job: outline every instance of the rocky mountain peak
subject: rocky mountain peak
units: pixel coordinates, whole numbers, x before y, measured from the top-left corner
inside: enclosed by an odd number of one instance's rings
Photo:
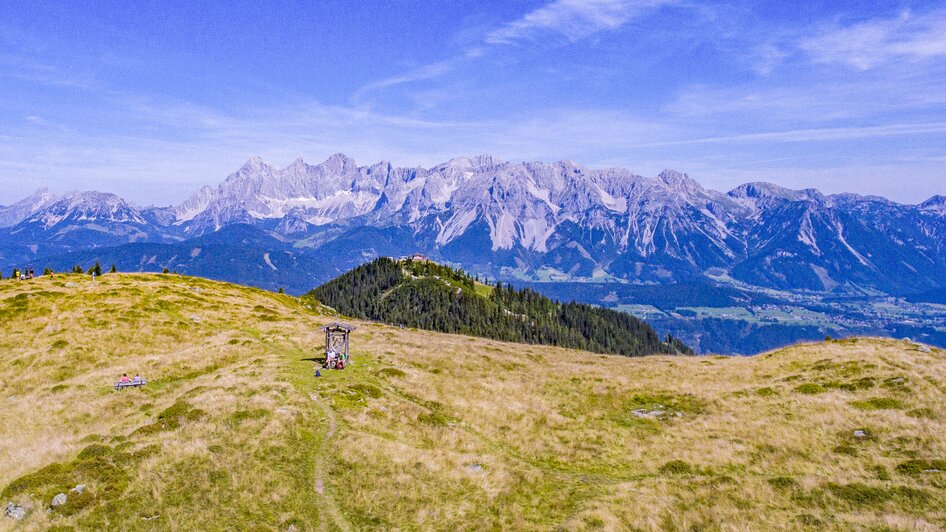
[[[271,168],[271,166],[267,163],[259,156],[254,156],[249,158],[245,164],[241,167],[240,172],[258,172],[265,168]]]
[[[0,206],[0,227],[6,227],[14,225],[56,200],[56,196],[49,192],[48,188],[44,187],[38,189],[31,195],[9,206],[4,207]]]
[[[471,157],[458,157],[451,159],[440,167],[446,167],[464,170],[473,170],[491,168],[503,164],[504,161],[498,159],[488,154],[482,154]]]
[[[60,199],[44,207],[25,219],[23,223],[38,223],[48,228],[66,221],[71,222],[105,222],[146,224],[140,213],[120,197],[114,194],[93,191],[69,192]]]
[[[671,169],[664,169],[658,176],[663,183],[671,184],[689,181],[690,180],[688,175],[684,173]]]
[[[329,171],[339,173],[347,173],[357,168],[357,164],[355,160],[342,153],[335,153],[325,160],[321,165]]]
[[[824,195],[814,189],[794,190],[770,183],[764,182],[751,182],[740,186],[729,192],[729,196],[740,199],[753,199],[764,200],[773,199],[795,201],[820,201],[824,199]]]
[[[940,195],[935,195],[922,203],[918,206],[921,211],[941,215],[946,216],[946,196]]]

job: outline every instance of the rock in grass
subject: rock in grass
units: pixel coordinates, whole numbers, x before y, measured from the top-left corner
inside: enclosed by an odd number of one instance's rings
[[[27,515],[28,509],[22,506],[9,502],[6,506],[4,514],[7,517],[18,521],[23,519]]]
[[[67,495],[64,493],[59,493],[53,498],[50,507],[57,507],[66,504],[67,500]]]
[[[854,437],[859,438],[863,438],[867,437],[867,434],[865,430],[862,430],[858,429],[860,430],[855,430],[853,433]]]
[[[70,490],[70,492],[74,492],[78,494],[80,494],[84,492],[86,488],[87,487],[83,484],[79,484]]]

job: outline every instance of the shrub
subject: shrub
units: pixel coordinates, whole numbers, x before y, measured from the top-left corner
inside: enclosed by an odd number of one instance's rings
[[[694,473],[691,465],[681,460],[672,460],[660,467],[660,472],[664,474],[673,475],[686,475]]]
[[[833,453],[837,454],[849,456],[857,456],[858,452],[856,448],[852,446],[848,445],[839,445],[833,449]]]
[[[884,504],[888,499],[889,495],[886,489],[879,487],[870,486],[860,483],[854,483],[845,485],[830,483],[828,487],[829,492],[837,498],[857,506],[875,506]]]
[[[854,506],[871,506],[876,507],[883,506],[889,503],[894,503],[900,507],[908,505],[927,505],[931,499],[930,494],[922,490],[905,486],[897,486],[890,488],[871,486],[860,483],[854,483],[845,485],[830,483],[827,487],[829,492],[837,498]]]
[[[929,408],[920,408],[911,410],[906,413],[909,417],[924,419],[937,419],[936,412]]]
[[[946,471],[946,460],[925,460],[913,459],[902,463],[897,466],[896,471],[901,474],[908,475],[918,475],[926,471]]]
[[[387,367],[388,368],[383,368],[377,371],[378,376],[393,377],[403,377],[407,375],[404,371],[397,368]]]
[[[767,480],[768,483],[775,489],[781,491],[786,491],[794,488],[797,486],[797,482],[793,479],[789,477],[774,477]]]
[[[900,402],[894,399],[882,397],[875,397],[867,400],[857,401],[850,402],[851,406],[860,410],[865,410],[869,411],[873,410],[896,409],[903,408]]]
[[[382,392],[379,388],[375,386],[370,384],[359,383],[353,385],[349,387],[349,389],[356,392],[360,395],[369,397],[374,398],[378,398],[382,396]]]
[[[805,383],[795,388],[795,391],[805,394],[819,394],[824,392],[827,390],[822,386],[815,383]]]
[[[247,420],[255,420],[263,418],[268,414],[268,411],[264,409],[253,409],[251,410],[237,410],[231,417],[234,424],[239,424]]]
[[[420,414],[417,419],[420,423],[436,426],[445,426],[449,425],[450,419],[442,413],[438,411],[432,411],[434,412]]]

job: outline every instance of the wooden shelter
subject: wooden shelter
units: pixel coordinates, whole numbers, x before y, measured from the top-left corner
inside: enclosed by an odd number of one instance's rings
[[[336,322],[322,327],[322,329],[325,333],[325,349],[327,360],[329,353],[333,353],[344,359],[346,366],[350,361],[350,335],[351,331],[356,330],[354,326]]]

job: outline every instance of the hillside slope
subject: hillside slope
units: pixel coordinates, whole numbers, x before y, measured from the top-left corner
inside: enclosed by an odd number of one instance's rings
[[[343,314],[441,332],[467,334],[501,340],[576,348],[603,353],[639,356],[658,353],[669,354],[693,354],[687,346],[671,337],[662,342],[651,326],[628,314],[578,303],[558,303],[530,289],[517,290],[510,286],[482,284],[464,272],[428,260],[419,261],[380,258],[356,268],[311,291],[310,295]]]
[[[628,358],[360,323],[353,336],[354,366],[314,379],[311,366],[322,340],[318,325],[337,319],[303,300],[233,285],[174,275],[107,274],[95,282],[79,274],[0,284],[0,486],[3,501],[32,508],[20,523],[0,516],[0,527],[36,530],[68,525],[89,529],[363,529],[525,529],[664,528],[751,529],[826,528],[940,529],[946,527],[945,352],[906,342],[862,339],[799,346],[751,358],[669,357]],[[124,371],[141,373],[151,381],[145,388],[117,393],[110,385]],[[69,495],[66,504],[44,511],[58,492]],[[69,490],[84,483],[83,494]]]

